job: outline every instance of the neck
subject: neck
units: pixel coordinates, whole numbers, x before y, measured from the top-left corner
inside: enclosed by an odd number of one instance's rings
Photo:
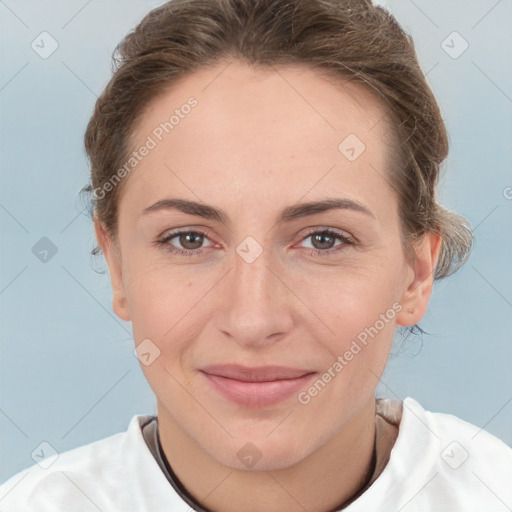
[[[373,395],[353,419],[337,434],[323,446],[294,465],[282,469],[265,471],[245,471],[235,470],[219,463],[211,457],[177,425],[165,409],[158,404],[159,435],[163,451],[176,476],[192,497],[208,511],[234,512],[241,510],[249,512],[275,512],[285,510],[292,512],[324,512],[332,510],[349,500],[361,490],[371,476],[375,435],[375,400]]]

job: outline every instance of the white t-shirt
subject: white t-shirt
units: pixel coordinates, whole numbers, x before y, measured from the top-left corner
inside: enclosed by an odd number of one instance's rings
[[[411,512],[512,512],[512,449],[491,434],[452,415],[426,411],[413,399],[409,397],[403,401],[403,413],[399,427],[399,432],[388,462],[382,473],[362,495],[345,508],[345,512],[386,512],[390,511]],[[14,475],[0,486],[0,512],[6,512],[163,512],[191,512],[191,508],[172,487],[148,447],[140,429],[152,417],[144,415],[137,415],[132,418],[126,431],[59,454],[56,459],[46,459]]]

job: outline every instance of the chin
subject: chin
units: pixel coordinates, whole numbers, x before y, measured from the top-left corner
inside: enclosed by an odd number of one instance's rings
[[[255,471],[272,471],[287,468],[300,462],[310,454],[309,446],[305,446],[304,441],[294,440],[287,432],[280,436],[276,435],[274,439],[270,439],[274,434],[269,437],[267,432],[259,436],[238,436],[224,444],[220,443],[214,445],[212,449],[207,450],[210,456],[219,463],[234,470]]]

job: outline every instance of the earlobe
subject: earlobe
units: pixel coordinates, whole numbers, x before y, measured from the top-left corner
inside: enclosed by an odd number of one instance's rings
[[[401,300],[402,309],[397,316],[396,326],[408,326],[416,324],[422,319],[427,310],[433,287],[435,268],[439,257],[442,244],[441,236],[438,233],[430,232],[425,234],[420,242],[414,247],[415,255],[414,260],[410,263],[405,280],[405,288]]]
[[[97,241],[108,265],[111,282],[112,292],[112,305],[114,313],[123,320],[130,321],[131,319],[128,307],[122,272],[122,263],[120,251],[116,244],[112,240],[107,231],[103,223],[95,217],[94,220],[94,225]]]

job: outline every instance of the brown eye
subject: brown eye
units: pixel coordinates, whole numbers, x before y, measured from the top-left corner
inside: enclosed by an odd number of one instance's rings
[[[203,252],[203,244],[205,239],[208,239],[204,233],[190,230],[182,230],[165,235],[162,239],[157,240],[156,244],[162,247],[169,252],[180,255],[191,256],[198,255]],[[170,240],[176,240],[173,242]]]
[[[346,234],[335,231],[331,229],[327,228],[311,232],[301,241],[311,240],[310,253],[311,255],[318,256],[326,256],[334,253],[338,253],[349,246],[355,245],[355,242]]]
[[[192,250],[199,249],[203,243],[204,235],[196,232],[184,232],[174,236],[173,238],[178,238],[179,242],[184,249]]]
[[[331,249],[334,245],[336,238],[326,233],[319,233],[317,234],[311,235],[312,242],[313,246],[317,249]]]

